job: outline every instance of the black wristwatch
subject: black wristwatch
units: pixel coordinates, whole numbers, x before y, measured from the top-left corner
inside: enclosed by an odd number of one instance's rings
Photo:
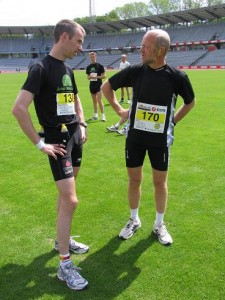
[[[81,122],[79,123],[81,127],[82,126],[86,128],[87,128],[88,124],[85,122]]]

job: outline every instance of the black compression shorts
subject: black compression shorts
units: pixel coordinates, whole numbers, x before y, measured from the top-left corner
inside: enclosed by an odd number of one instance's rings
[[[156,170],[163,171],[168,171],[169,151],[170,149],[167,147],[153,147],[147,148],[141,145],[129,142],[130,141],[126,140],[125,154],[126,162],[126,167],[131,168],[139,167],[143,165],[146,153],[147,151],[152,168]]]
[[[44,128],[45,134],[45,143],[54,144],[63,144],[67,147],[64,149],[68,152],[63,156],[57,154],[57,161],[51,156],[49,156],[49,161],[53,176],[55,181],[72,177],[74,176],[73,167],[80,167],[82,158],[82,146],[81,133],[79,124],[71,124],[67,126],[68,132],[64,133],[61,133],[61,128]]]

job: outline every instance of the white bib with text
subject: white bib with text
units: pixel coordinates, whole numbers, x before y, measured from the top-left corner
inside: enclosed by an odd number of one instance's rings
[[[71,115],[75,114],[75,110],[74,103],[75,102],[74,97],[74,93],[57,93],[56,97],[57,105],[57,114],[58,116],[63,115]]]
[[[166,116],[167,112],[167,108],[166,106],[162,106],[149,104],[138,102],[137,103],[137,104],[134,123],[134,128],[137,129],[144,131],[152,132],[157,133],[163,133],[164,131]]]

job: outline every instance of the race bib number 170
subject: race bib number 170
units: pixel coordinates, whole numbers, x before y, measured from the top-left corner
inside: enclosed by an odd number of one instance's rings
[[[134,128],[137,129],[150,132],[159,133],[163,133],[165,125],[167,111],[167,107],[165,106],[154,105],[138,102],[137,105],[134,123]]]

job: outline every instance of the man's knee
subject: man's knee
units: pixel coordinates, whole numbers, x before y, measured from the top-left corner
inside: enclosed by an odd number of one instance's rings
[[[154,179],[153,184],[155,188],[155,189],[160,190],[167,189],[167,181],[165,180],[155,180]]]
[[[140,175],[138,176],[129,176],[129,185],[135,187],[139,187],[141,184],[142,180],[142,176]]]

